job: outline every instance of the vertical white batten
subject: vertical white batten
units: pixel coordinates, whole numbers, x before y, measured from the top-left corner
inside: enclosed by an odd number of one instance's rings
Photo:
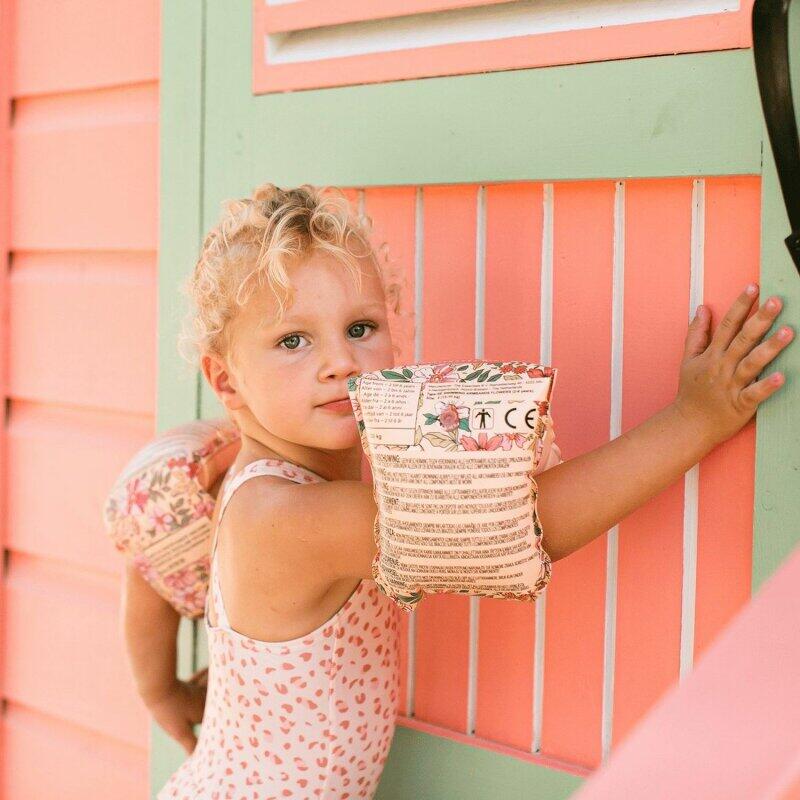
[[[695,464],[684,475],[683,554],[683,569],[681,615],[680,668],[679,681],[683,680],[692,671],[695,633],[697,544],[700,464]],[[703,301],[705,225],[705,179],[695,179],[693,183],[692,204],[689,320],[693,318],[696,309]]]
[[[550,366],[552,357],[553,259],[554,189],[552,183],[547,183],[543,185],[541,259],[540,282],[540,344],[539,363]],[[541,748],[544,683],[545,626],[547,589],[545,588],[536,600],[534,611],[535,625],[533,678],[534,682],[533,701],[533,734],[530,752],[539,752]]]
[[[625,181],[617,181],[615,186],[612,292],[610,403],[609,438],[613,440],[621,435],[623,358],[625,238]],[[606,585],[604,623],[603,680],[601,723],[601,756],[604,763],[611,751],[615,668],[616,612],[617,605],[619,526],[615,525],[608,531],[607,542]]]
[[[423,356],[423,307],[424,285],[424,220],[423,187],[416,187],[415,196],[414,255],[414,265],[415,277],[414,281],[415,295],[414,299],[415,311],[414,344],[414,357],[415,363],[421,363]],[[406,699],[407,717],[414,717],[416,632],[417,608],[415,607],[409,615],[407,633],[407,679],[406,684],[407,694]]]
[[[485,325],[485,272],[486,250],[486,186],[480,185],[477,191],[475,276],[476,280],[475,309],[475,340],[474,351],[476,359],[482,359],[484,355]],[[480,611],[480,597],[472,595],[469,599],[469,646],[468,669],[467,718],[467,735],[474,735],[476,722],[477,694],[477,675]]]

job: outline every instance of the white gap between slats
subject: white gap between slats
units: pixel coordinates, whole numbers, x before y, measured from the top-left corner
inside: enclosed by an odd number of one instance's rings
[[[695,464],[684,475],[683,554],[683,569],[681,615],[680,664],[679,680],[683,681],[692,670],[695,633],[696,583],[699,483],[700,464]],[[692,206],[690,282],[689,319],[693,319],[697,306],[703,302],[705,226],[705,180],[697,179],[693,183]]]
[[[612,285],[611,354],[609,441],[621,436],[624,311],[625,223],[625,183],[619,180],[615,185]],[[611,750],[614,687],[618,561],[618,538],[619,528],[616,524],[608,531],[607,540],[606,585],[604,620],[603,679],[601,725],[601,758],[604,763]]]
[[[387,52],[458,43],[497,40],[514,37],[692,17],[707,14],[739,11],[739,0],[572,0],[518,0],[513,2],[318,27],[266,35],[264,43],[264,57],[269,64],[299,63],[324,59]]]
[[[485,348],[485,273],[486,251],[486,186],[480,185],[477,190],[476,255],[475,265],[476,285],[475,310],[475,340],[474,353],[476,359],[483,359]],[[468,664],[467,725],[466,733],[474,736],[476,720],[478,652],[480,609],[480,597],[472,595],[469,599],[469,641]]]
[[[539,362],[544,365],[551,365],[552,355],[553,256],[554,192],[553,184],[547,183],[543,185],[540,284],[540,345]],[[547,590],[546,587],[536,600],[534,608],[534,634],[533,707],[532,711],[533,727],[531,751],[535,753],[541,750],[544,686],[545,629]]]
[[[423,188],[417,186],[415,196],[415,231],[414,254],[415,286],[415,330],[414,353],[415,363],[421,363],[423,356],[423,334],[424,262],[424,207]],[[415,606],[409,616],[407,635],[407,716],[411,717],[415,715],[415,668],[417,607]]]

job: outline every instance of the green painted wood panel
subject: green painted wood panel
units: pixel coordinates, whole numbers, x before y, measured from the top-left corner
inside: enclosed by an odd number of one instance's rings
[[[549,800],[567,798],[583,784],[583,779],[565,772],[526,762],[522,760],[405,728],[397,727],[375,800],[406,800],[410,798],[424,798],[430,800]]]
[[[790,231],[768,135],[763,131],[764,152],[762,180],[761,255],[761,297],[777,294],[783,301],[782,323],[789,323],[795,331],[795,341],[771,364],[767,374],[779,369],[786,377],[785,385],[758,411],[756,425],[756,468],[754,517],[753,592],[757,590],[800,541],[800,412],[800,386],[798,382],[800,350],[797,340],[800,329],[800,279],[783,241]],[[795,98],[795,111],[800,113],[800,4],[794,2],[790,15],[790,53],[798,57],[791,59],[791,75]]]
[[[250,90],[250,0],[179,0],[163,6],[159,322],[159,427],[221,412],[217,401],[183,365],[174,347],[182,308],[176,286],[194,264],[203,231],[215,221],[222,198],[247,195],[255,184],[268,180],[287,185],[305,182],[349,186],[742,174],[761,174],[764,136],[751,51],[731,51],[388,83],[253,97]],[[581,782],[579,778],[488,751],[398,727],[378,796],[383,800],[414,795],[434,798],[567,797]],[[797,404],[796,369],[800,351],[794,346],[775,363],[788,374],[787,386],[759,412],[753,587],[773,571],[800,536],[793,522],[800,514],[800,495],[792,492],[800,466],[797,416],[789,413]],[[763,189],[761,294],[779,293],[789,310],[797,306],[799,284],[782,243],[788,225],[767,151]],[[154,733],[151,778],[154,794],[183,756]],[[204,641],[191,626],[184,626],[180,660],[183,673],[203,662]],[[784,321],[798,318],[787,310]]]
[[[256,180],[290,184],[305,180],[342,185],[380,185],[521,180],[556,180],[760,172],[761,127],[755,76],[750,51],[731,51],[427,79],[258,96],[251,95],[249,0],[209,0],[208,28],[226,34],[207,37],[207,157],[206,219],[215,216],[222,190],[246,192]]]
[[[202,210],[203,182],[202,159],[203,77],[205,10],[204,0],[174,0],[163,5],[160,96],[160,167],[159,228],[157,429],[163,430],[196,417],[198,413],[200,377],[180,356],[177,350],[177,338],[185,308],[178,286],[195,261],[202,236]],[[150,787],[153,798],[186,755],[181,747],[153,723],[151,727]],[[178,636],[178,675],[188,678],[197,667],[197,623],[182,619]]]

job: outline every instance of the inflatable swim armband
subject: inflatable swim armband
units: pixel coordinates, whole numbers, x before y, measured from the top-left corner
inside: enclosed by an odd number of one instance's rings
[[[237,428],[227,418],[209,421],[195,421],[164,432],[142,448],[124,468],[111,489],[104,505],[104,519],[107,531],[116,546],[140,571],[149,584],[183,616],[198,617],[203,614],[208,587],[211,523],[216,501],[210,491],[234,461],[240,446],[240,436]]]
[[[376,585],[408,613],[425,594],[452,593],[533,601],[551,579],[551,562],[541,543],[542,531],[536,508],[538,490],[533,474],[561,462],[549,412],[557,368],[526,362],[467,361],[409,365],[365,373],[349,380],[348,387],[364,450],[370,462],[377,513],[374,530],[377,553],[371,566]]]

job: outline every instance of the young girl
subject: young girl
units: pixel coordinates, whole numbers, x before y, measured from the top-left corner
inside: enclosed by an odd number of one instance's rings
[[[157,796],[165,798],[370,798],[374,795],[393,735],[398,694],[398,609],[371,581],[376,510],[371,486],[362,480],[362,449],[347,390],[348,377],[395,365],[387,315],[398,286],[385,280],[360,221],[353,218],[343,197],[307,186],[285,191],[266,183],[248,199],[228,202],[221,222],[207,235],[189,287],[195,305],[192,332],[204,377],[242,433],[242,448],[222,487],[214,519],[216,528],[206,620],[209,646],[208,691],[200,738],[194,751]],[[554,562],[588,543],[681,476],[719,443],[735,434],[784,380],[778,374],[755,380],[792,336],[759,342],[778,315],[779,305],[763,307],[748,319],[757,288],[739,295],[709,341],[709,312],[701,306],[689,328],[676,399],[645,422],[607,444],[537,475],[544,547]]]

